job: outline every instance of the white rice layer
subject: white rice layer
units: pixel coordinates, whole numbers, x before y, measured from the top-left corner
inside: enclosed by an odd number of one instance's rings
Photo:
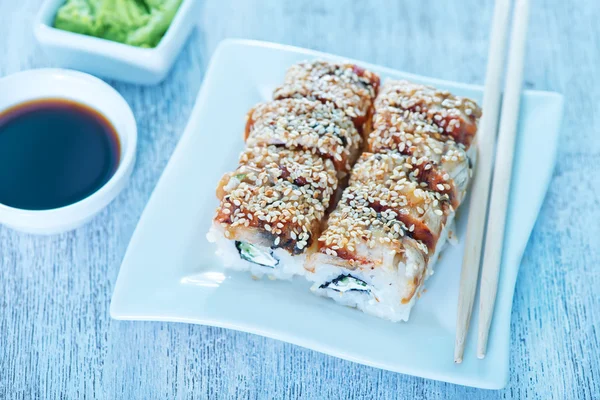
[[[223,228],[217,224],[213,224],[207,234],[208,241],[216,244],[217,248],[215,254],[222,260],[224,267],[235,270],[250,272],[253,276],[260,277],[266,275],[272,279],[290,279],[295,275],[303,275],[305,272],[304,266],[306,259],[306,252],[298,255],[293,255],[281,248],[271,249],[267,247],[253,244],[257,248],[268,253],[272,252],[273,256],[279,260],[278,264],[273,268],[250,262],[241,258],[238,250],[235,244],[235,240],[229,239],[225,237]],[[252,244],[251,240],[246,241]]]

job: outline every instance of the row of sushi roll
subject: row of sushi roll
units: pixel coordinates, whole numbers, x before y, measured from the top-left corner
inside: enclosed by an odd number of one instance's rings
[[[244,138],[247,147],[240,157],[237,170],[223,176],[216,191],[220,202],[207,239],[217,244],[217,252],[226,267],[250,272],[255,276],[267,275],[272,278],[286,279],[296,275],[304,275],[308,257],[318,251],[318,239],[328,214],[335,205],[348,178],[352,167],[362,150],[372,115],[374,101],[379,85],[379,77],[353,64],[316,61],[296,64],[287,71],[283,84],[274,91],[273,100],[257,105],[248,112]]]
[[[443,247],[451,236],[455,211],[464,199],[475,159],[475,141],[481,110],[472,100],[455,96],[446,91],[404,81],[387,81],[382,86],[374,105],[375,111],[366,151],[361,156],[352,171],[349,184],[336,207],[329,217],[326,228],[318,240],[318,248],[306,266],[308,279],[315,282],[312,289],[317,294],[330,297],[339,303],[357,308],[367,313],[394,321],[408,320],[412,308],[423,287],[425,279],[433,273],[433,267]]]
[[[301,275],[313,282],[312,291],[370,314],[395,321],[406,320],[441,250],[451,234],[454,215],[465,196],[475,158],[474,143],[481,111],[475,102],[431,87],[400,81],[388,81],[380,87],[378,76],[353,64],[316,61],[297,64],[288,69],[283,85],[274,90],[273,100],[256,106],[248,112],[244,137],[247,149],[240,156],[238,168],[221,179],[216,192],[220,203],[207,238],[217,244],[217,253],[227,267],[280,279]]]

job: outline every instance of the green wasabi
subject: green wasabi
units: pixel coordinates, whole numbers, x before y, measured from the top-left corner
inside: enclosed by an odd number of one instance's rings
[[[182,0],[66,0],[65,4],[58,9],[54,22],[54,28],[106,39],[139,47],[151,48],[156,47],[169,27],[180,5]]]

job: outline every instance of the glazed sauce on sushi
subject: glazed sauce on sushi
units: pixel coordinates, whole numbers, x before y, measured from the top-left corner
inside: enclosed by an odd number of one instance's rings
[[[66,206],[82,200],[98,190],[112,177],[118,166],[120,158],[120,143],[113,125],[99,112],[83,104],[68,99],[40,99],[22,103],[0,112],[0,204],[16,208],[30,210],[46,210]]]

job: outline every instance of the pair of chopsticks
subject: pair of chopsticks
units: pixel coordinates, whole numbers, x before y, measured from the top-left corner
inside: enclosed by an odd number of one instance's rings
[[[509,24],[510,0],[496,0],[493,19],[483,102],[483,114],[480,125],[480,140],[478,148],[478,161],[473,182],[464,256],[461,274],[458,303],[457,325],[454,358],[456,363],[462,362],[477,286],[486,218],[488,213],[480,291],[477,357],[485,358],[490,326],[494,309],[503,244],[516,134],[523,77],[526,35],[528,22],[529,0],[517,0],[514,8],[508,60],[499,129],[498,124],[500,110],[501,90],[507,29]],[[495,154],[495,162],[489,214],[487,210],[490,188],[492,165]],[[497,151],[494,151],[496,139],[496,132],[498,132]]]

